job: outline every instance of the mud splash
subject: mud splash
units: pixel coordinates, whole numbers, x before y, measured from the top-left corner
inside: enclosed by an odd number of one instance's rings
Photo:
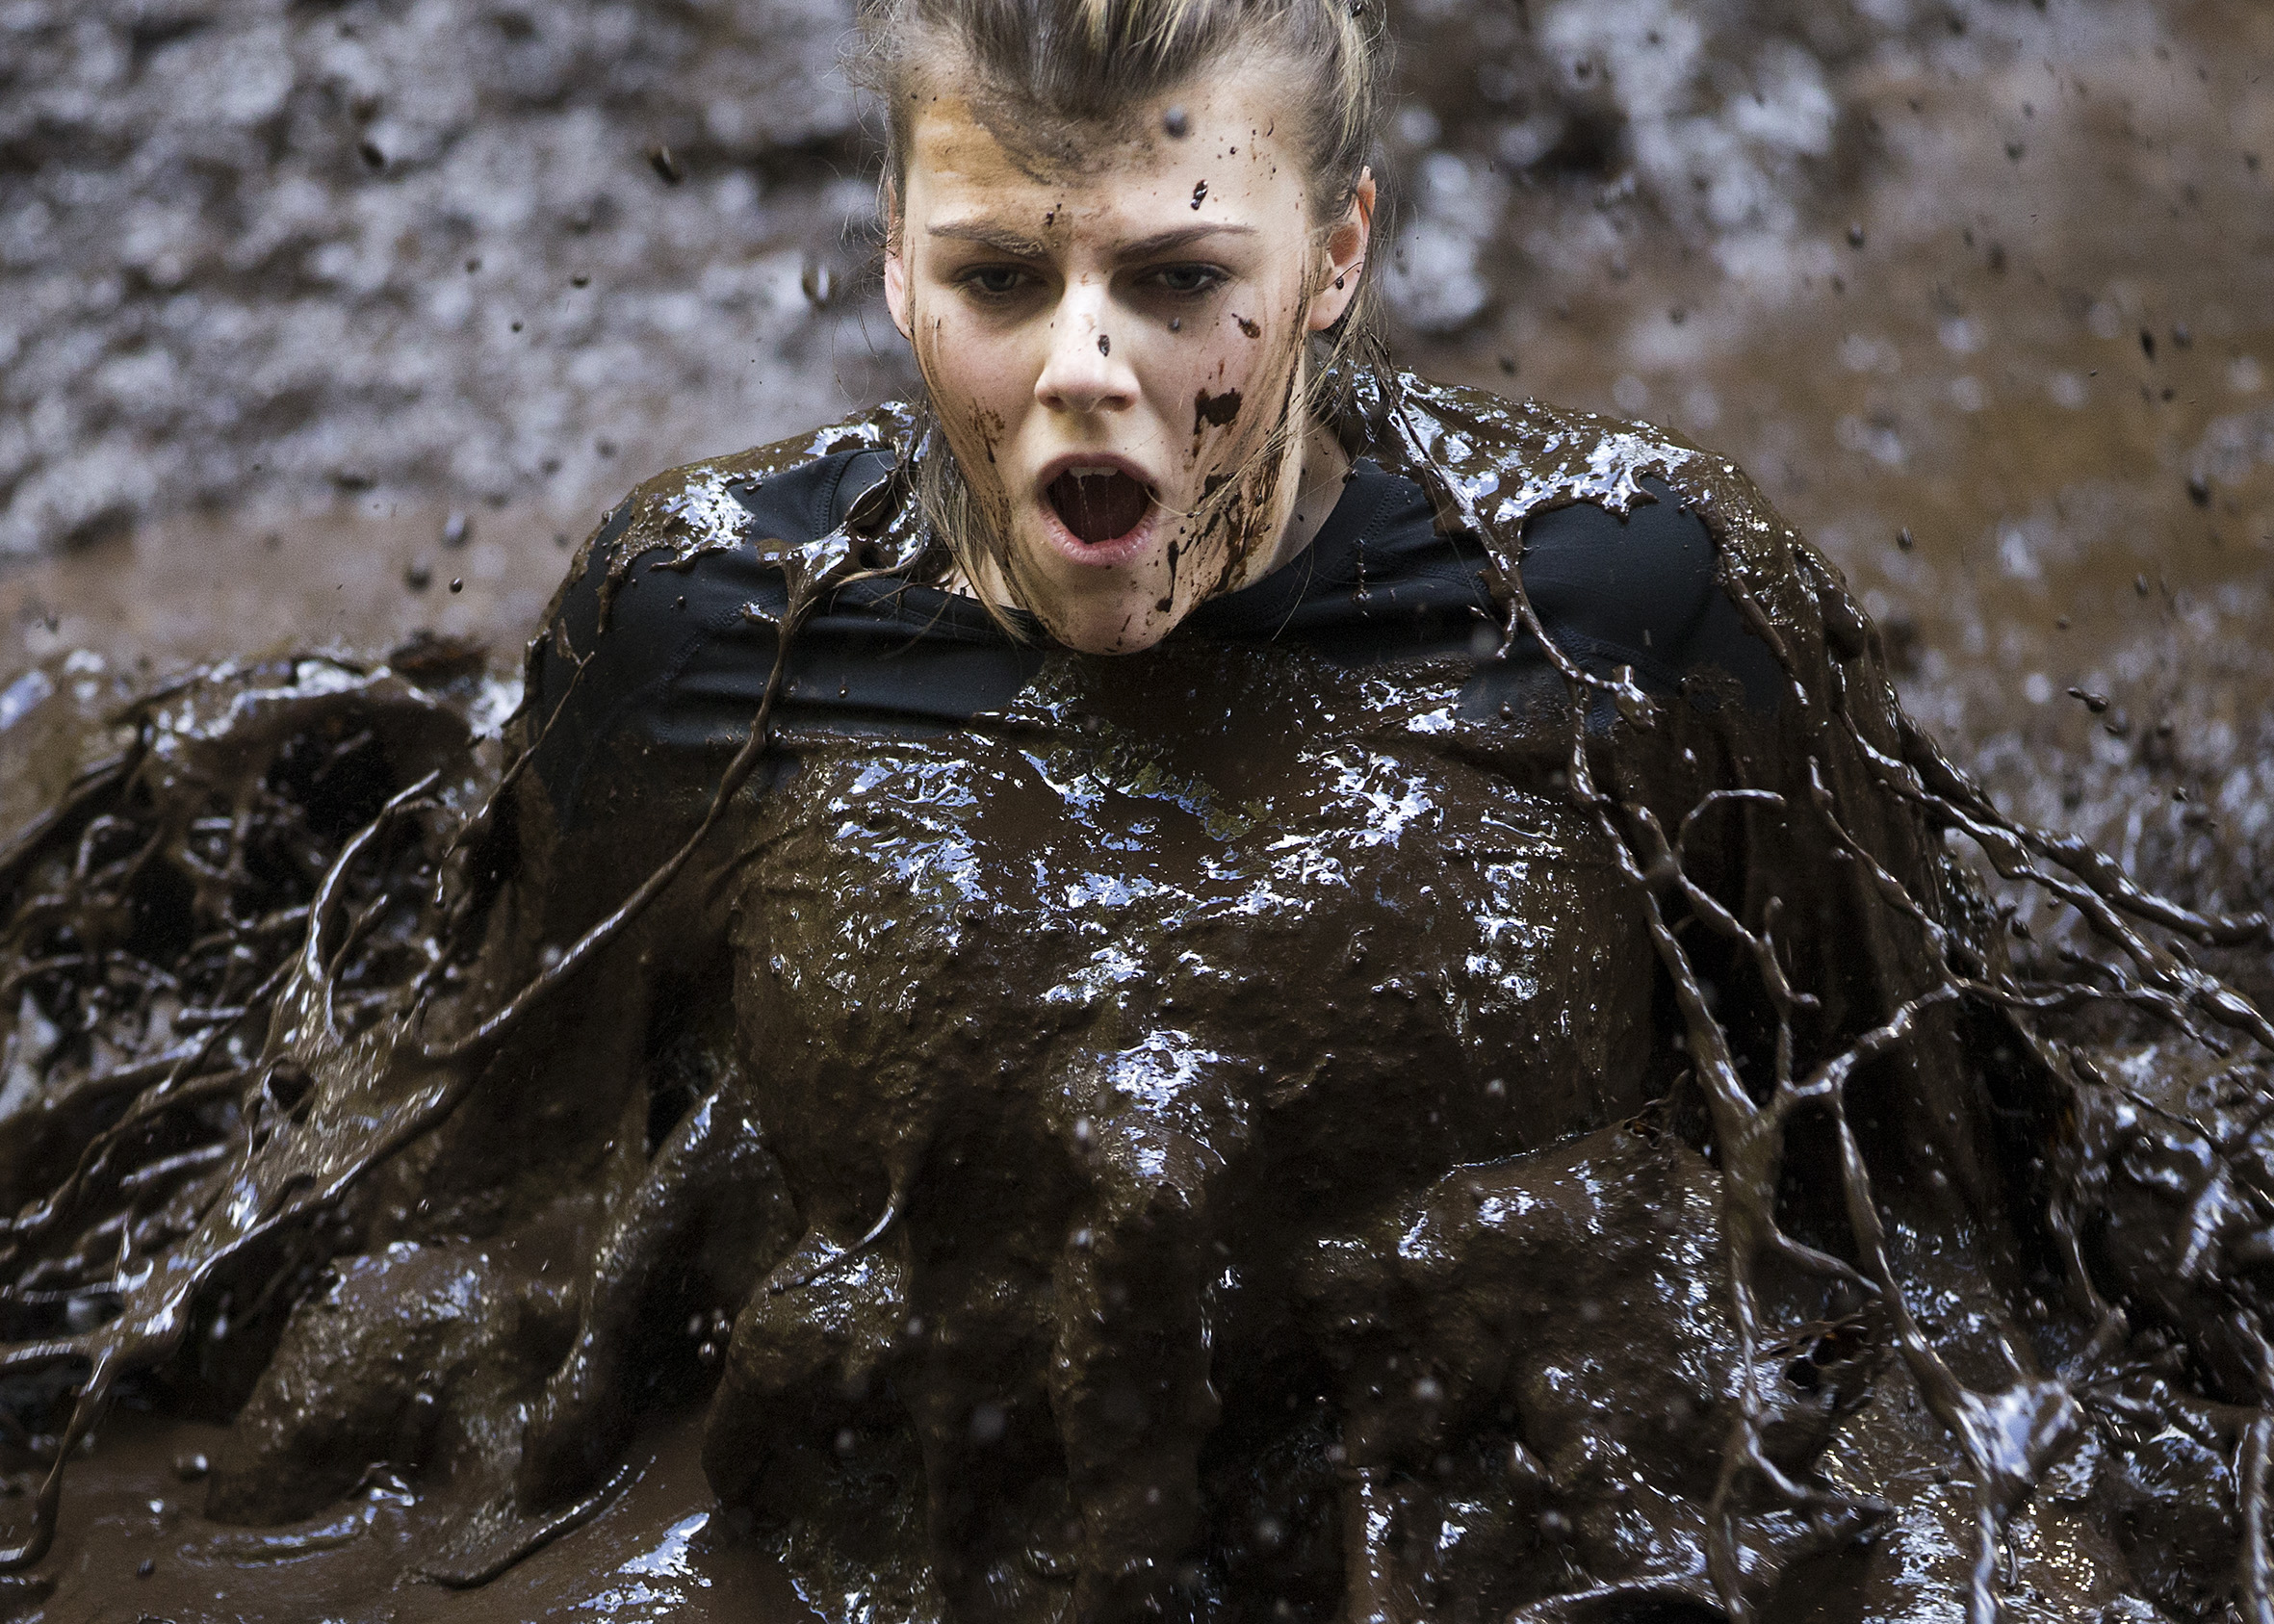
[[[1618,425],[1427,385],[1376,365],[1346,379],[1342,428],[1491,546],[1503,612],[1496,652],[1381,677],[1274,652],[1175,645],[1122,662],[1055,657],[1011,710],[938,739],[872,738],[776,725],[803,620],[850,580],[924,570],[931,556],[895,478],[814,549],[780,555],[788,589],[767,701],[738,745],[628,774],[604,828],[561,827],[526,777],[547,718],[490,729],[462,659],[415,649],[385,669],[316,661],[217,671],[57,736],[87,761],[6,854],[13,1030],[1,1149],[26,1203],[6,1233],[8,1373],[33,1427],[9,1447],[43,1472],[9,1563],[37,1575],[79,1445],[116,1399],[235,1419],[214,1451],[209,1517],[304,1526],[224,1559],[321,1558],[329,1530],[447,1586],[492,1581],[627,1491],[630,1439],[695,1403],[722,1530],[773,1555],[826,1616],[1421,1618],[1847,1617],[1952,1605],[1978,1621],[2148,1608],[2269,1614],[2264,1478],[2274,1402],[2259,1279],[2270,1220],[2262,1016],[2207,967],[2267,939],[2264,920],[2205,917],[2143,893],[2092,849],[2005,820],[1901,713],[1879,639],[1836,577],[1719,458]],[[1571,501],[1628,507],[1653,475],[1715,528],[1725,587],[1791,678],[1772,716],[1712,689],[1667,694],[1557,649],[1524,593],[1521,520]],[[741,461],[654,481],[606,563],[611,584],[744,540],[724,492]],[[1969,846],[1992,872],[2076,915],[2102,946],[2054,971],[2006,956],[2007,927],[1952,852]],[[1547,675],[1480,705],[1471,686],[1531,649]],[[888,410],[823,436],[891,445],[905,421]]]

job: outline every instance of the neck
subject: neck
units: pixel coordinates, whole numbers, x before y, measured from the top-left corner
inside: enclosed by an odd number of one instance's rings
[[[1315,423],[1290,440],[1279,488],[1279,528],[1276,545],[1258,549],[1232,586],[1236,589],[1259,580],[1301,554],[1310,545],[1337,503],[1352,462],[1336,436],[1326,426]]]

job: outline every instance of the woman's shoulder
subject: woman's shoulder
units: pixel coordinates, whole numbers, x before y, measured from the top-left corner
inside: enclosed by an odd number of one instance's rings
[[[646,750],[660,740],[700,743],[745,726],[772,662],[775,636],[768,607],[779,608],[786,565],[820,557],[842,529],[847,508],[889,471],[911,420],[905,407],[889,403],[794,437],[670,469],[642,482],[606,513],[576,557],[529,646],[525,669],[525,730],[539,748],[536,773],[557,796],[570,798],[599,753],[617,747]]]
[[[1663,499],[1649,488],[1653,479],[1677,492],[1682,506],[1699,515],[1718,549],[1739,564],[1766,565],[1805,545],[1735,461],[1698,446],[1667,427],[1530,400],[1515,400],[1474,387],[1439,383],[1402,373],[1380,400],[1370,402],[1376,434],[1390,443],[1406,465],[1432,464],[1459,486],[1484,529],[1503,535],[1515,535],[1525,524],[1561,508],[1585,504],[1623,519]]]
[[[753,543],[776,557],[808,549],[837,528],[846,503],[884,470],[914,421],[908,406],[890,401],[831,424],[757,448],[674,467],[646,479],[607,511],[577,555],[544,621],[548,629],[559,620],[567,597],[581,588],[595,593],[602,625],[633,563],[656,554],[655,566],[684,571],[708,556]]]
[[[1859,653],[1869,632],[1840,572],[1790,525],[1736,461],[1660,426],[1398,374],[1362,403],[1378,440],[1434,496],[1443,525],[1471,528],[1495,551],[1519,561],[1527,578],[1630,614],[1679,615],[1699,603],[1724,634],[1733,625],[1718,604],[1789,673]]]

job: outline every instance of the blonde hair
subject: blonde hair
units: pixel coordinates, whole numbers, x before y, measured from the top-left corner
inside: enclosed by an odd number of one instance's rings
[[[1157,101],[1236,58],[1260,59],[1283,69],[1290,83],[1283,106],[1300,119],[1293,145],[1301,160],[1313,226],[1324,232],[1347,215],[1377,141],[1386,103],[1390,50],[1382,0],[862,0],[849,76],[880,100],[885,114],[884,208],[889,229],[897,232],[916,108],[931,72],[956,72],[961,90],[991,107],[990,130],[1056,162],[1074,164],[1139,106]],[[934,532],[968,580],[978,580],[981,561],[1002,566],[1001,540],[967,483],[928,403],[920,403],[910,486]],[[1341,321],[1310,348],[1282,419],[1258,458],[1278,457],[1286,448],[1292,421],[1308,422],[1334,366],[1376,332],[1372,279],[1361,267],[1359,288]],[[1202,504],[1228,516],[1244,479],[1234,477]]]
[[[1299,82],[1287,105],[1305,117],[1300,145],[1315,221],[1331,221],[1343,216],[1377,136],[1385,101],[1389,55],[1382,0],[862,0],[850,70],[856,84],[879,96],[886,112],[886,185],[895,198],[905,176],[911,132],[911,96],[929,71],[949,64],[974,74],[978,91],[1021,116],[1017,125],[1041,145],[1110,126],[1136,106],[1170,93],[1234,56],[1258,53],[1284,65]]]

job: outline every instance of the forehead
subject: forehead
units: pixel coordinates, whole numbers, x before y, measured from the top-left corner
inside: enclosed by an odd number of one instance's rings
[[[1291,119],[1281,114],[1279,76],[1253,63],[1132,107],[1112,119],[1057,126],[1020,108],[942,86],[921,91],[909,125],[908,160],[902,205],[913,227],[981,214],[1041,214],[1020,223],[1059,229],[1141,222],[1147,227],[1231,222],[1301,227],[1306,200]]]

